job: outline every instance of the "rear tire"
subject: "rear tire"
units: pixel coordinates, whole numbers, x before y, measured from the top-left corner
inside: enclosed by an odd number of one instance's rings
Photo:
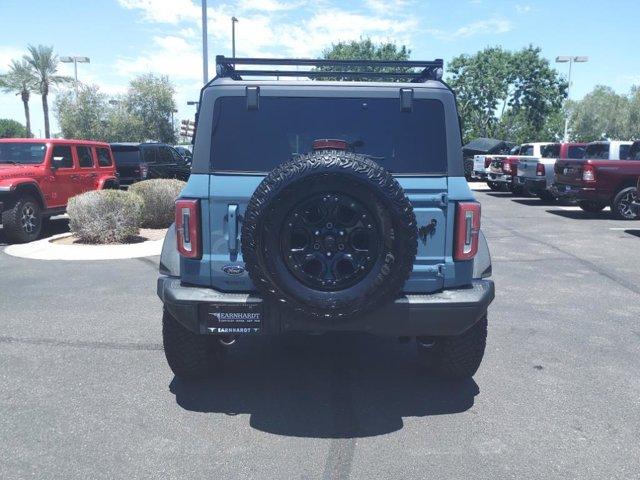
[[[11,207],[2,213],[2,222],[5,235],[9,241],[16,243],[25,243],[33,241],[39,237],[42,227],[42,211],[40,205],[36,199],[29,195],[24,195],[19,197]]]
[[[617,219],[626,220],[634,220],[639,217],[631,205],[637,198],[637,191],[636,187],[627,187],[620,191],[615,197],[611,207],[613,216]]]
[[[165,309],[163,313],[163,342],[166,359],[176,377],[192,380],[204,378],[211,374],[214,368],[219,365],[222,359],[223,348],[218,342],[216,337],[196,334],[186,329]]]
[[[607,205],[593,201],[578,201],[578,206],[584,211],[590,213],[600,213]]]
[[[495,182],[487,181],[487,184],[489,188],[493,191],[503,191],[503,185],[500,183]]]
[[[468,330],[459,336],[423,338],[418,340],[417,346],[420,363],[432,374],[442,379],[463,379],[472,377],[478,369],[483,359],[486,343],[488,322],[486,315]]]

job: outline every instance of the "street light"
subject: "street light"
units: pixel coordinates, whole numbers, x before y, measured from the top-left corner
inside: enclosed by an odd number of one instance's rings
[[[192,106],[196,106],[197,109],[199,105],[199,102],[197,101],[187,101],[187,105]]]
[[[571,83],[572,63],[584,63],[588,62],[588,56],[556,56],[556,63],[569,63],[568,84],[567,97],[567,101],[570,97]],[[566,113],[565,119],[564,136],[564,143],[568,142],[568,130],[569,116],[567,111]]]
[[[59,58],[62,63],[74,63],[75,90],[76,101],[78,97],[78,76],[77,63],[90,63],[90,58],[82,56],[64,56]]]
[[[231,19],[232,25],[232,58],[235,58],[235,25],[238,21],[238,20],[234,15]]]

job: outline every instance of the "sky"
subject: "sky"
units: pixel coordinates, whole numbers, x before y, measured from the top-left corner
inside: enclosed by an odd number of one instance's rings
[[[632,85],[640,85],[637,21],[640,17],[640,0],[614,0],[603,4],[573,0],[506,1],[500,0],[318,0],[312,1],[266,0],[208,1],[208,16],[210,77],[214,72],[215,54],[231,55],[231,17],[236,15],[236,56],[319,57],[325,48],[338,41],[369,37],[376,41],[392,41],[409,46],[412,59],[426,60],[442,57],[446,61],[460,54],[471,54],[485,47],[499,45],[508,49],[519,49],[530,44],[541,47],[543,55],[552,61],[559,55],[587,55],[590,62],[574,65],[571,98],[580,99],[598,84],[609,85],[620,93],[627,93]],[[0,73],[4,73],[11,59],[20,58],[29,44],[52,45],[58,55],[90,56],[90,64],[79,64],[79,81],[97,86],[110,97],[125,92],[130,80],[140,74],[151,72],[168,76],[175,85],[178,110],[176,120],[193,117],[194,108],[185,104],[189,100],[197,100],[202,83],[201,0],[0,0]],[[0,118],[12,118],[24,124],[22,104],[18,96],[0,92]],[[33,131],[38,136],[44,125],[39,95],[34,95],[30,104]],[[60,64],[59,74],[73,76],[73,64]],[[568,64],[557,64],[558,70],[566,76]],[[52,114],[52,132],[59,130]]]

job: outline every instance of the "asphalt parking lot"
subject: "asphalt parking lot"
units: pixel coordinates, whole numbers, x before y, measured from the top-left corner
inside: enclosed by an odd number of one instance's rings
[[[18,259],[0,252],[0,479],[44,478],[202,478],[363,479],[386,478],[638,478],[640,467],[640,222],[626,222],[584,213],[575,207],[546,205],[538,200],[480,190],[484,230],[492,250],[497,297],[490,310],[488,347],[483,365],[474,379],[460,383],[435,382],[416,366],[414,345],[360,335],[241,340],[230,350],[225,369],[209,382],[191,385],[174,379],[165,361],[161,344],[161,305],[154,292],[158,258],[94,262],[52,262]],[[62,219],[52,223],[53,234],[67,227]]]

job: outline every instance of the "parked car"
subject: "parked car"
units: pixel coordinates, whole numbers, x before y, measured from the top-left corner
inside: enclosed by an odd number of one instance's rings
[[[472,180],[487,181],[488,169],[493,160],[503,158],[510,156],[518,155],[520,150],[520,145],[516,145],[503,154],[475,154],[473,160],[473,170],[471,176]],[[502,186],[497,184],[489,185],[492,190],[499,190]]]
[[[122,187],[142,180],[158,178],[175,178],[186,181],[190,174],[190,163],[171,146],[160,143],[112,143],[111,147]]]
[[[175,145],[174,147],[177,152],[184,158],[189,162],[191,162],[192,158],[192,150],[188,147],[190,146],[180,145]]]
[[[176,222],[165,237],[157,292],[164,304],[163,329],[164,350],[169,366],[178,377],[201,377],[219,364],[224,346],[247,334],[275,335],[291,331],[319,333],[348,331],[416,338],[420,357],[432,372],[447,379],[472,377],[480,363],[485,349],[488,305],[494,297],[494,283],[486,279],[491,270],[488,248],[480,229],[480,208],[464,177],[458,117],[454,94],[441,80],[443,61],[394,63],[412,83],[260,80],[266,73],[259,69],[237,74],[233,67],[252,64],[253,59],[217,57],[217,77],[201,90],[199,123],[196,130],[193,173],[176,204]],[[342,75],[355,67],[380,67],[377,61],[329,61]],[[282,60],[261,60],[260,66],[282,65]],[[398,78],[397,69],[393,74],[377,73],[375,77]],[[418,73],[405,73],[417,64],[423,67]],[[301,75],[292,68],[282,76]],[[316,72],[324,77],[332,75],[329,71]]]
[[[554,165],[558,159],[579,159],[584,158],[586,143],[555,143],[541,147],[541,157],[523,158],[518,162],[516,183],[524,187],[525,191],[538,196],[545,201],[552,201],[556,198],[550,190],[554,181]]]
[[[603,151],[618,157],[625,155],[627,160],[612,159],[587,158],[580,160],[558,160],[555,165],[555,182],[552,191],[556,196],[576,200],[578,205],[585,211],[593,213],[601,212],[606,206],[611,206],[612,213],[616,218],[629,220],[638,218],[638,214],[633,207],[633,203],[637,200],[637,182],[640,175],[640,163],[638,152],[638,142],[596,142],[587,146],[585,155],[604,155]]]
[[[469,182],[474,179],[473,175],[474,157],[478,155],[496,155],[509,154],[516,145],[512,142],[489,138],[476,138],[463,146],[463,156],[465,172],[465,176]]]
[[[119,188],[112,154],[109,145],[105,143],[77,140],[51,139],[0,139],[0,209],[4,234],[10,241],[19,243],[32,241],[38,238],[41,231],[43,221],[53,215],[64,213],[70,197],[91,190],[111,188]]]

